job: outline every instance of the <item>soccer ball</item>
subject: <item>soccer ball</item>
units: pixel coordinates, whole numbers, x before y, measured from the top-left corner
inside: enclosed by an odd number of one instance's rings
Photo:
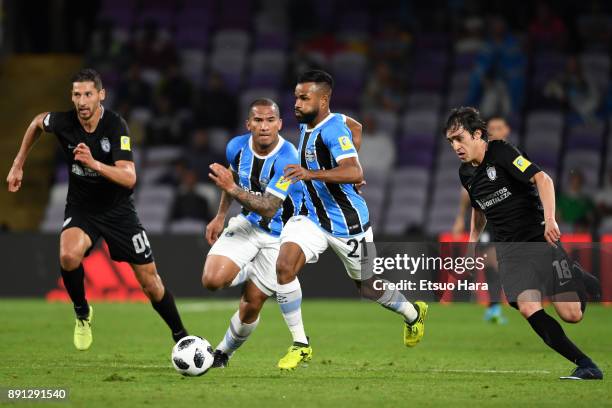
[[[172,350],[171,360],[174,367],[178,372],[186,376],[199,376],[205,374],[213,364],[214,359],[212,347],[208,341],[198,336],[186,336],[179,340]]]

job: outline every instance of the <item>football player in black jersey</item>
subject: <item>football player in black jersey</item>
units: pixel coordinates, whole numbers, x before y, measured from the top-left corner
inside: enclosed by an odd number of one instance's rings
[[[555,195],[553,180],[535,164],[530,162],[528,157],[511,144],[500,140],[488,141],[487,128],[478,111],[471,107],[462,107],[452,111],[446,123],[445,136],[462,163],[459,172],[462,185],[468,192],[472,206],[470,242],[477,242],[487,222],[492,224],[496,245],[503,288],[511,305],[517,309],[546,344],[578,366],[567,379],[603,379],[603,374],[593,361],[569,340],[559,323],[542,308],[543,297],[550,296],[557,313],[562,320],[571,323],[577,323],[582,319],[585,294],[585,281],[595,278],[578,268],[572,267],[559,242],[561,234],[555,218]],[[559,270],[559,274],[554,272],[555,267]]]
[[[482,248],[485,255],[484,268],[485,279],[488,284],[490,300],[484,315],[484,320],[496,324],[503,324],[507,323],[507,319],[503,315],[500,302],[503,296],[499,276],[497,257],[495,249],[493,245],[488,245],[492,238],[492,232],[490,224],[487,224],[479,240],[483,246]],[[487,126],[488,140],[507,140],[511,132],[511,128],[505,118],[501,116],[491,116],[487,122]],[[459,210],[454,223],[452,231],[455,235],[464,233],[465,229],[465,220],[468,213],[468,209],[471,208],[469,195],[465,189],[461,189]]]
[[[112,260],[128,262],[153,307],[171,329],[173,338],[177,341],[188,334],[183,325],[171,293],[165,288],[157,271],[149,241],[136,213],[133,200],[133,189],[136,182],[136,177],[127,125],[117,113],[105,109],[102,105],[105,94],[99,74],[91,69],[83,69],[73,76],[71,93],[74,109],[66,112],[44,112],[34,118],[26,131],[19,151],[7,178],[9,192],[18,192],[23,178],[23,168],[27,155],[43,131],[55,134],[66,155],[69,166],[69,186],[63,226],[60,238],[60,259],[61,273],[65,287],[74,305],[76,316],[74,343],[77,350],[87,350],[92,344],[91,324],[92,320],[92,309],[85,297],[83,260],[100,236],[106,240]]]

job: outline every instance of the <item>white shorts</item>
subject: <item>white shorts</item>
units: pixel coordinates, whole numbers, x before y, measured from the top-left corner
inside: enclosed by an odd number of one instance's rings
[[[361,266],[366,264],[368,260],[362,258],[362,246],[363,242],[373,242],[373,235],[371,227],[364,233],[347,238],[343,238],[335,237],[322,229],[306,216],[293,216],[288,220],[283,229],[281,235],[281,244],[288,242],[292,242],[300,246],[305,256],[307,263],[316,263],[320,255],[330,246],[343,263],[348,274],[351,279],[360,281],[369,278],[369,276],[362,276]],[[369,254],[368,258],[372,258],[376,254]]]
[[[228,225],[209,251],[208,255],[218,255],[227,257],[233,261],[240,269],[247,268],[250,280],[264,293],[269,296],[275,295],[277,282],[276,273],[276,264],[281,240],[252,225],[244,216],[238,215],[230,219]]]

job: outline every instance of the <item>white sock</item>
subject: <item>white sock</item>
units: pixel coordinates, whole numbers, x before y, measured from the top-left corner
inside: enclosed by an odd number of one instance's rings
[[[413,304],[408,301],[400,291],[396,290],[391,290],[387,289],[380,298],[375,301],[380,304],[380,305],[399,314],[403,315],[406,322],[411,323],[417,319],[418,313]]]
[[[292,335],[294,342],[308,344],[308,340],[305,333],[302,319],[301,308],[302,295],[301,286],[297,277],[295,280],[287,284],[278,284],[276,296],[281,312]]]
[[[243,267],[232,281],[229,286],[230,287],[234,287],[240,285],[246,281],[248,279],[249,273],[250,264],[248,264]]]
[[[223,339],[216,348],[230,356],[245,342],[258,325],[259,321],[259,316],[253,323],[242,323],[239,317],[239,311],[236,311],[230,320],[230,323]]]

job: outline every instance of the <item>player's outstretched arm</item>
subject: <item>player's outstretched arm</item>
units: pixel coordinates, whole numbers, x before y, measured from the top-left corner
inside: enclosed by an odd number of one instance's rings
[[[268,218],[273,217],[282,204],[283,200],[267,192],[263,195],[256,195],[244,190],[237,185],[234,180],[233,173],[228,169],[214,162],[210,167],[211,171],[208,176],[214,181],[216,185],[248,209]]]
[[[8,189],[9,192],[14,192],[18,191],[21,185],[23,176],[23,167],[26,159],[30,151],[44,129],[43,121],[48,114],[48,112],[37,114],[28,127],[23,138],[20,148],[15,158],[12,166],[7,177]]]
[[[361,146],[362,136],[362,124],[351,117],[345,115],[345,121],[347,126],[351,132],[352,136],[352,140],[356,150],[359,151]]]
[[[554,184],[552,180],[545,172],[540,171],[531,178],[531,180],[536,186],[544,209],[545,227],[544,235],[546,240],[553,245],[560,239],[561,234],[555,218],[555,209],[556,205],[555,200],[555,195]]]
[[[284,175],[287,179],[291,179],[293,183],[302,180],[317,180],[328,183],[343,184],[360,184],[363,180],[363,172],[357,157],[349,157],[339,161],[338,166],[332,169],[324,170],[308,170],[296,164],[291,164],[285,167]]]
[[[206,239],[209,244],[212,245],[216,242],[224,227],[226,217],[233,199],[226,191],[222,190],[221,193],[221,197],[217,214],[208,224],[206,228]]]

